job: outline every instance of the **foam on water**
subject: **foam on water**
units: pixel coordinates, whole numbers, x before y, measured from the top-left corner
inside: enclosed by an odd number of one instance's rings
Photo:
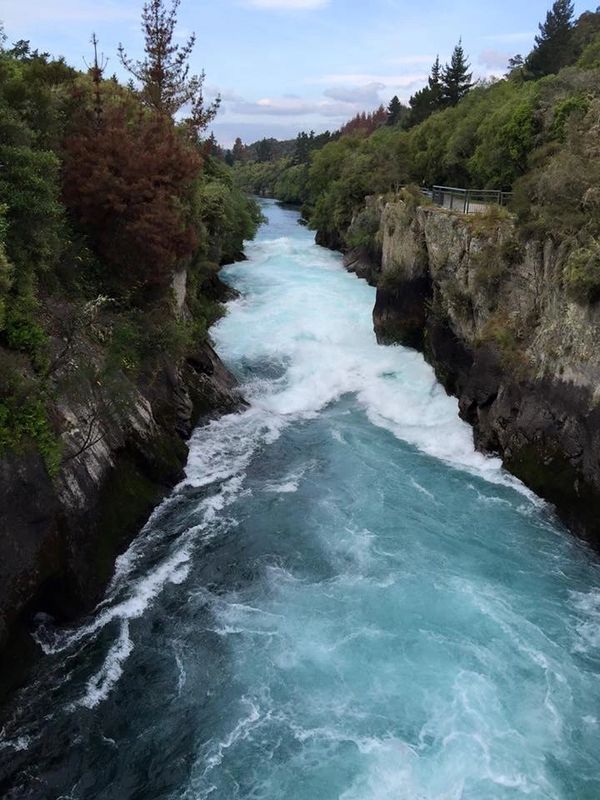
[[[586,800],[600,796],[600,723],[600,570],[595,556],[565,534],[542,503],[502,470],[499,460],[474,452],[470,431],[420,355],[404,348],[377,346],[370,322],[375,290],[342,269],[340,256],[313,245],[311,234],[296,224],[296,215],[265,204],[271,222],[248,248],[249,260],[224,271],[242,294],[213,332],[219,351],[239,376],[249,408],[214,421],[194,433],[184,481],[155,513],[117,565],[105,598],[84,624],[70,630],[58,630],[49,619],[40,620],[36,638],[48,655],[33,683],[20,695],[0,733],[0,787],[9,799],[69,796],[72,800],[140,797],[285,800]]]

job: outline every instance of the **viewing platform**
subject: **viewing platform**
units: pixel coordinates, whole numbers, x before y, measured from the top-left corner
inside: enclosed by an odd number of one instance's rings
[[[479,189],[466,189],[436,185],[430,190],[423,190],[423,194],[427,196],[437,205],[443,208],[465,214],[478,213],[484,213],[489,207],[494,205],[507,206],[512,198],[513,193],[499,190]]]

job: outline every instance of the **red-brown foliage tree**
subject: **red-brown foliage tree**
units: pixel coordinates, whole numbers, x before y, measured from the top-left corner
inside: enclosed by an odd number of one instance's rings
[[[192,183],[200,173],[202,165],[200,154],[184,141],[167,117],[136,110],[133,114],[121,106],[104,109],[100,122],[90,113],[83,114],[76,129],[65,143],[63,186],[64,201],[71,214],[87,234],[93,248],[109,272],[107,278],[110,286],[136,291],[167,286],[178,261],[191,255],[197,246],[196,233],[187,219],[186,204]]]
[[[340,129],[340,135],[346,135],[357,133],[365,135],[369,135],[382,125],[386,124],[388,115],[386,110],[382,104],[378,109],[370,113],[363,112],[358,114],[346,123]]]

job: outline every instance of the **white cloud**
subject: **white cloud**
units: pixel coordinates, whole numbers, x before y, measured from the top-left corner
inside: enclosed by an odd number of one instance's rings
[[[533,42],[535,36],[535,32],[514,32],[510,33],[488,35],[484,37],[486,40],[508,43],[529,42]]]
[[[333,102],[329,100],[320,100],[314,101],[282,97],[284,98],[263,98],[255,102],[247,101],[240,102],[229,106],[229,111],[237,115],[285,117],[302,117],[312,115],[331,117],[344,117],[354,110],[353,106],[346,102]]]
[[[341,86],[328,89],[324,92],[325,96],[344,103],[361,104],[365,106],[377,106],[380,102],[379,91],[387,87],[384,83],[373,82],[362,86],[351,87]]]
[[[329,4],[329,0],[245,0],[245,5],[257,8],[264,9],[302,10],[310,10],[323,7]]]
[[[417,83],[421,83],[427,79],[429,73],[423,72],[411,72],[411,73],[391,75],[360,73],[342,73],[325,75],[309,83],[328,84],[336,86],[363,87],[375,84],[382,84],[382,87],[410,87]]]
[[[508,60],[514,54],[491,49],[486,49],[480,53],[478,60],[479,63],[490,69],[496,69],[504,70],[507,68]]]
[[[393,65],[404,65],[409,66],[426,64],[428,66],[434,63],[436,56],[434,55],[414,55],[410,56],[404,56],[387,59],[386,63]]]

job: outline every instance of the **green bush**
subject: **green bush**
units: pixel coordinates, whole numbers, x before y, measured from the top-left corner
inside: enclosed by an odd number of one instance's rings
[[[600,33],[594,40],[587,45],[580,57],[577,63],[577,66],[582,69],[600,69]]]
[[[25,354],[29,356],[33,365],[38,372],[42,372],[48,364],[48,337],[38,320],[39,312],[39,305],[32,296],[28,295],[15,298],[11,297],[7,303],[5,318],[5,328],[3,334],[5,341],[11,349]]]
[[[590,103],[589,98],[583,95],[572,95],[557,104],[554,109],[554,118],[551,129],[556,138],[563,140],[565,136],[565,128],[572,114],[576,114],[583,118],[589,109]]]
[[[51,476],[56,474],[60,464],[61,450],[60,441],[53,430],[48,417],[43,387],[38,380],[32,377],[27,377],[23,362],[17,356],[0,348],[0,454],[8,449],[19,453],[29,444],[36,444]]]
[[[574,250],[569,257],[565,266],[563,275],[566,289],[568,296],[576,302],[583,305],[590,304],[600,300],[600,243],[594,241],[592,245]]]

